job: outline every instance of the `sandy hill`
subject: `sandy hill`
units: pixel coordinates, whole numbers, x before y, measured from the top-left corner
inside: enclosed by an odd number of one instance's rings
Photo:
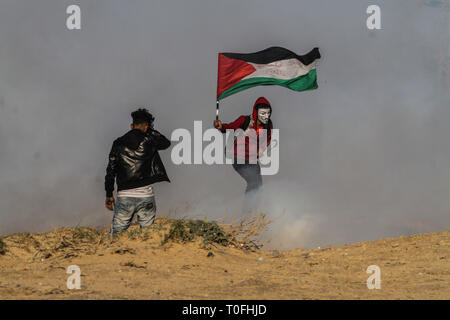
[[[39,234],[21,233],[3,237],[0,242],[0,299],[6,299],[450,299],[450,231],[424,234],[310,250],[299,249],[288,251],[258,249],[258,244],[251,240],[251,228],[237,230],[203,222],[191,222],[159,218],[153,227],[142,230],[133,225],[128,231],[113,240],[105,231],[88,228],[66,228]],[[368,290],[366,283],[368,276],[366,269],[371,265],[378,265],[381,271],[381,290]],[[81,290],[68,290],[66,283],[69,276],[66,272],[69,265],[78,265],[81,270]]]

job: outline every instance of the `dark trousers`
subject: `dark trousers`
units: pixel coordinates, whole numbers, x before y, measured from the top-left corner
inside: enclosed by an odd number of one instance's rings
[[[247,182],[247,186],[245,192],[246,194],[250,192],[258,189],[262,186],[262,182],[261,169],[259,163],[253,164],[241,164],[233,163],[233,167],[238,174]]]
[[[233,167],[240,176],[246,181],[247,185],[245,192],[244,200],[242,209],[244,213],[258,213],[258,209],[260,197],[260,193],[258,191],[262,185],[262,179],[260,165],[258,164],[240,164],[234,163]]]

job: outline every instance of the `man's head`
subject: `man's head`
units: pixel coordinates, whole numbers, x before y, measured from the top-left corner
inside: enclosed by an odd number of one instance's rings
[[[267,124],[269,120],[271,114],[271,110],[270,107],[266,106],[262,106],[257,109],[258,113],[258,120],[263,124]]]
[[[255,120],[257,119],[260,123],[265,125],[268,124],[271,115],[272,109],[271,105],[267,99],[263,97],[259,97],[255,102],[254,106],[253,115],[253,116]]]
[[[154,117],[149,113],[147,109],[143,108],[141,108],[131,113],[131,118],[132,116],[133,121],[131,125],[131,129],[137,129],[142,131],[143,132],[147,132],[148,128],[153,128]]]

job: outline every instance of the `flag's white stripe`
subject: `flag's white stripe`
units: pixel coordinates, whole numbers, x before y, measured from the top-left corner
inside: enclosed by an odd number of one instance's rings
[[[316,67],[316,61],[306,66],[296,59],[289,59],[276,61],[268,64],[262,64],[248,63],[255,67],[256,71],[249,75],[243,78],[242,80],[259,77],[274,78],[285,80],[293,79],[306,74],[310,71]]]

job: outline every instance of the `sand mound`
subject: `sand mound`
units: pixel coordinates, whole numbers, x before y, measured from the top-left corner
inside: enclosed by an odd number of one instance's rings
[[[198,220],[178,220],[158,218],[154,226],[141,230],[136,225],[113,240],[105,230],[89,228],[65,228],[38,234],[21,233],[3,237],[0,241],[0,299],[7,299],[450,299],[450,231],[356,243],[350,245],[309,250],[298,249],[289,251],[262,250],[256,236],[267,225],[263,218],[256,217],[237,224],[220,224]],[[369,290],[365,282],[369,276],[365,271],[369,265],[378,265],[381,270],[381,290]],[[78,265],[81,270],[81,290],[67,290],[66,282],[69,275],[65,272],[70,265]]]

